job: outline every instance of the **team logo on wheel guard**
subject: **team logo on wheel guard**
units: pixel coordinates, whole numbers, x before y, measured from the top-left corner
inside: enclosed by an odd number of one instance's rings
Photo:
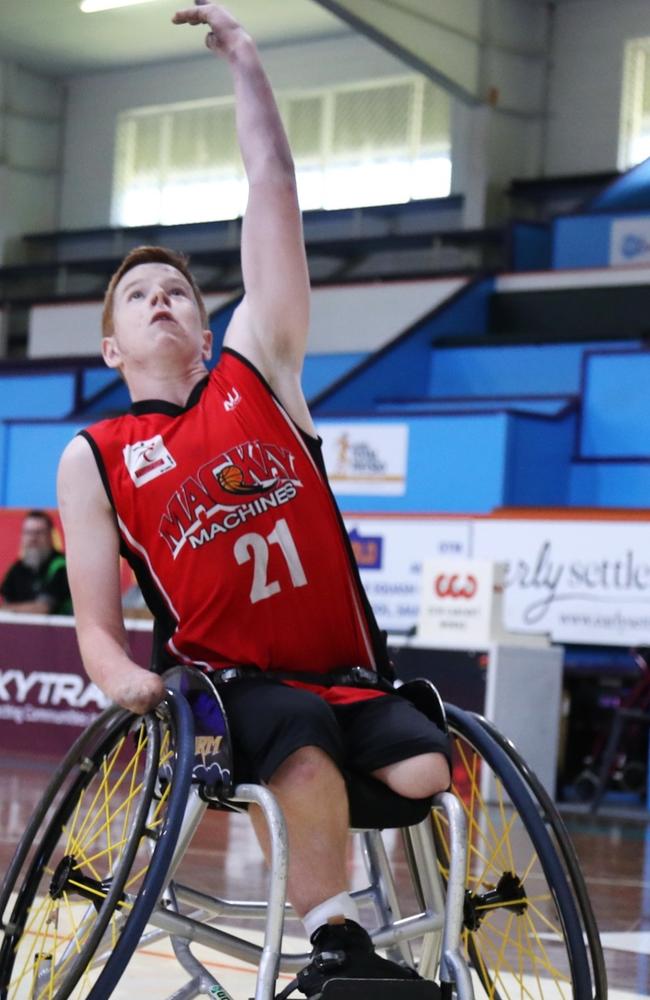
[[[157,435],[148,440],[125,446],[123,450],[124,460],[131,479],[138,488],[176,467],[176,463],[164,443],[161,435]]]
[[[159,530],[175,560],[186,544],[193,550],[251,521],[268,510],[277,508],[293,500],[302,484],[296,472],[294,455],[283,446],[257,441],[249,441],[217,456],[202,466],[173,493],[160,520]]]

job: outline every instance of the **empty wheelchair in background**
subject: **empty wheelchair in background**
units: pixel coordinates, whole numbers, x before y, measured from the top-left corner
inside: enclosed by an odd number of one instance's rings
[[[58,768],[20,842],[0,890],[0,1000],[64,1000],[69,997],[102,1000],[114,994],[136,950],[167,936],[189,980],[169,1000],[183,1000],[202,995],[230,999],[230,995],[191,951],[194,942],[256,967],[255,1000],[270,1000],[278,994],[278,972],[294,973],[308,963],[309,955],[283,951],[287,857],[285,824],[272,794],[262,785],[232,785],[230,744],[217,690],[205,675],[182,667],[166,675],[169,696],[155,712],[141,718],[113,706],[80,737]],[[515,998],[606,1000],[607,986],[596,926],[575,854],[554,805],[511,745],[478,716],[445,705],[453,746],[453,791],[435,797],[433,808],[401,798],[371,779],[350,778],[351,821],[361,841],[368,885],[353,892],[375,945],[393,959],[416,968],[426,982],[372,983],[373,1000],[425,997],[434,993],[431,981],[440,982],[444,1000],[509,1000]],[[263,811],[271,838],[272,860],[266,901],[236,901],[214,897],[177,879],[179,866],[206,809],[243,810],[254,801]],[[437,693],[427,681],[412,681],[397,690],[434,718],[441,710]],[[409,893],[403,892],[403,873],[398,883],[381,829],[399,828],[410,881]],[[195,733],[191,703],[208,698],[218,721],[209,734]],[[368,985],[333,980],[323,989],[322,1000],[368,996]],[[232,923],[257,917],[265,928],[259,945]]]

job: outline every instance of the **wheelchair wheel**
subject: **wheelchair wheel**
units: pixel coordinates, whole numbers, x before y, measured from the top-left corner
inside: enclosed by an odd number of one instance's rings
[[[463,944],[474,975],[477,1000],[512,1000],[523,997],[539,1000],[593,1000],[592,979],[577,908],[561,862],[536,805],[520,775],[491,734],[472,715],[447,704],[447,716],[453,747],[452,789],[465,809],[468,829],[468,854],[465,895]],[[447,873],[449,854],[446,820],[434,809],[433,824],[439,865],[444,879]]]
[[[138,943],[143,930],[162,889],[181,826],[193,759],[193,727],[190,709],[182,696],[170,691],[161,708],[142,718],[116,708],[108,709],[75,744],[55,774],[18,847],[0,891],[0,997],[5,1000],[64,1000],[68,997],[102,1000],[111,994]]]
[[[607,1000],[607,976],[598,928],[576,852],[566,827],[549,794],[513,744],[490,722],[481,716],[473,716],[506,754],[535,801],[537,809],[561,857],[567,878],[575,900],[582,926],[592,971],[594,988],[593,1000]]]

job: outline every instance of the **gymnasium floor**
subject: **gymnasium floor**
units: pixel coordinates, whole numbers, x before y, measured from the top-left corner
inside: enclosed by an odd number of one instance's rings
[[[613,817],[589,816],[565,816],[584,869],[603,940],[612,1000],[626,1000],[633,997],[650,997],[650,825],[638,819],[624,821]],[[208,813],[184,862],[183,880],[210,893],[232,898],[260,898],[264,896],[265,876],[261,856],[246,817]],[[49,775],[53,762],[23,758],[0,763],[0,869],[4,872],[19,837]],[[135,956],[115,996],[126,1000],[136,995],[165,998],[187,981],[167,946],[159,942]],[[254,976],[244,964],[197,948],[197,956],[205,955],[210,969],[237,1000],[244,1000],[253,994]],[[308,950],[302,937],[295,942],[297,951]],[[299,924],[290,923],[288,932],[300,935]],[[358,859],[350,856],[353,880]]]

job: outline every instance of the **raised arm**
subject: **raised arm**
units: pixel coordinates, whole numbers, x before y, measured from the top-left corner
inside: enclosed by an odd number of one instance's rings
[[[292,155],[271,87],[252,39],[221,6],[211,3],[198,3],[195,7],[180,11],[174,17],[175,23],[205,24],[210,30],[206,40],[209,48],[229,62],[235,90],[237,133],[249,186],[248,203],[243,223],[241,252],[245,297],[234,316],[224,342],[249,358],[266,377],[293,417],[307,430],[315,432],[299,385],[309,325],[309,280]]]
[[[83,663],[88,675],[109,698],[133,712],[144,713],[154,707],[164,697],[164,686],[159,676],[141,667],[130,658],[121,607],[119,568],[119,539],[114,519],[90,446],[82,437],[76,437],[67,447],[60,462],[58,478],[58,501],[65,534],[68,575],[76,619],[76,630]]]

